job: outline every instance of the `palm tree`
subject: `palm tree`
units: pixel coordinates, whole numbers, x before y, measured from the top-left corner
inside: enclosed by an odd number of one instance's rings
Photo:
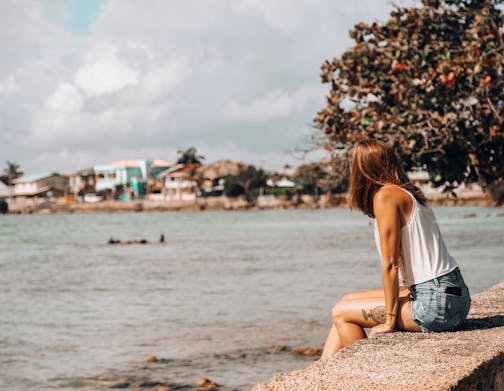
[[[4,172],[8,177],[8,185],[10,190],[8,191],[11,191],[12,180],[13,180],[17,178],[23,174],[23,173],[24,172],[20,171],[20,167],[19,164],[13,162],[7,161],[6,164],[6,169],[5,167]]]
[[[23,174],[23,172],[19,170],[20,168],[19,164],[13,162],[7,161],[6,164],[6,169],[5,167],[4,172],[8,177],[8,185],[10,188],[11,184],[11,181],[17,178]]]
[[[195,147],[191,147],[185,150],[180,150],[176,152],[180,155],[176,163],[179,164],[201,164],[202,160],[205,160],[205,157],[201,155],[197,155],[197,150]]]

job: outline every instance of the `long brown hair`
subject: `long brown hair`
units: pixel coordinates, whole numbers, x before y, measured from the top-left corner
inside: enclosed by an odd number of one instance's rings
[[[350,172],[349,203],[350,207],[359,209],[370,217],[374,218],[373,202],[373,198],[377,191],[383,186],[387,184],[392,184],[398,186],[411,192],[418,202],[425,206],[428,203],[422,191],[412,184],[403,169],[398,159],[391,146],[377,140],[367,139],[357,142],[354,147],[351,161]]]

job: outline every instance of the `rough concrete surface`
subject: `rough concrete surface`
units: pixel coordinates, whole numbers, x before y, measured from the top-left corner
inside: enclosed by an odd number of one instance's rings
[[[504,283],[500,283],[486,291],[472,297],[471,311],[460,331],[437,333],[417,333],[397,332],[359,341],[327,359],[317,361],[307,368],[284,374],[278,374],[269,382],[255,386],[252,391],[309,390],[425,390],[493,390],[504,391]]]

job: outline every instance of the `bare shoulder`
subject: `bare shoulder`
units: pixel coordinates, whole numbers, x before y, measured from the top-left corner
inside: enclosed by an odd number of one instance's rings
[[[394,211],[400,216],[401,226],[405,225],[409,218],[413,209],[413,202],[411,197],[406,192],[394,185],[384,185],[378,190],[373,199],[373,206],[376,216],[389,215]]]
[[[373,198],[374,204],[382,204],[399,203],[404,193],[404,192],[399,189],[395,186],[391,185],[384,185],[377,191]]]

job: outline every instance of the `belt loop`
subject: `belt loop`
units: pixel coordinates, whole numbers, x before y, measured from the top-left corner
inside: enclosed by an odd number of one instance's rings
[[[456,276],[458,281],[462,280],[461,279],[461,273],[459,268],[457,268],[456,271]]]
[[[433,278],[433,283],[434,281],[435,286],[439,288],[440,286],[440,284],[438,278]]]
[[[410,288],[410,299],[412,300],[416,300],[416,290],[415,285],[411,285]]]

